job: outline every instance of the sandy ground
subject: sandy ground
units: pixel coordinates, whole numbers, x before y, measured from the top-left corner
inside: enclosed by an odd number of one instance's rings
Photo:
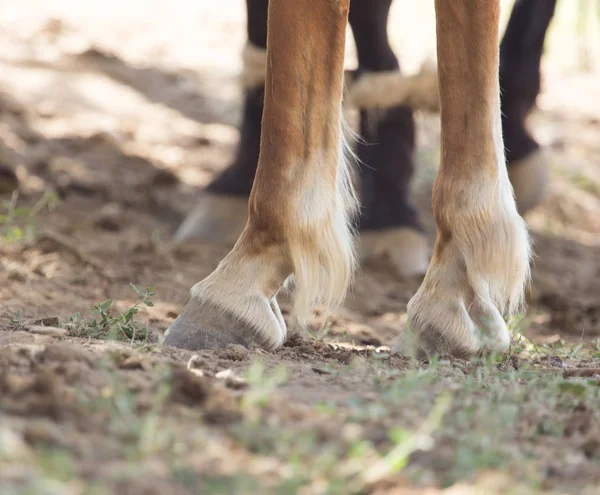
[[[383,266],[364,266],[347,301],[317,340],[298,334],[279,353],[234,349],[197,355],[161,348],[156,342],[187,300],[189,287],[212,271],[228,247],[194,243],[173,249],[168,236],[191,207],[200,188],[232,159],[240,111],[239,52],[245,37],[242,2],[117,2],[110,0],[97,4],[29,1],[0,6],[0,181],[3,239],[0,243],[0,467],[1,493],[149,493],[256,493],[257,486],[275,493],[421,493],[424,488],[455,485],[453,493],[491,493],[489,486],[509,486],[520,494],[556,490],[560,493],[579,493],[599,482],[599,437],[598,376],[592,371],[600,366],[600,91],[596,53],[574,35],[576,14],[561,6],[544,61],[544,90],[530,124],[551,157],[553,179],[548,200],[527,218],[532,230],[536,254],[528,313],[517,329],[541,347],[518,347],[500,363],[439,363],[430,366],[389,357],[386,350],[404,324],[406,304],[419,285],[419,280],[400,282]],[[425,418],[433,419],[436,401],[444,390],[456,390],[452,420],[439,426],[432,452],[418,446],[410,450],[405,471],[365,481],[355,462],[377,467],[401,440],[390,440],[390,431],[415,432]],[[478,397],[487,402],[494,387],[478,381],[483,369],[494,375],[489,381],[506,391],[506,403],[524,404],[510,424],[493,426],[499,437],[480,437],[507,447],[488,463],[485,453],[495,448],[466,443],[465,424],[474,420],[473,432],[489,431],[485,409],[459,425],[460,402]],[[434,52],[433,20],[427,7],[414,12],[401,0],[394,6],[392,37],[409,73]],[[115,316],[138,301],[129,283],[154,288],[153,305],[143,307],[134,319],[150,329],[141,342],[90,330],[92,305],[111,299]],[[434,234],[429,204],[439,151],[438,117],[419,114],[419,168],[413,190],[432,238]],[[59,339],[31,332],[40,321],[69,330]],[[585,383],[573,382],[569,369],[588,369]],[[323,323],[318,307],[311,328],[315,334]],[[550,422],[562,428],[559,435],[543,433]],[[592,23],[588,38],[597,41],[597,24]],[[521,470],[502,462],[512,454]],[[522,376],[526,367],[537,370],[536,378]],[[349,40],[348,67],[353,65],[353,50]]]

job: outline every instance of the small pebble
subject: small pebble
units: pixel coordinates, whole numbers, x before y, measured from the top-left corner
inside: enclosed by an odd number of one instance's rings
[[[102,229],[115,232],[120,230],[123,226],[124,214],[123,209],[116,203],[108,203],[101,208],[94,219],[94,225]]]
[[[237,376],[234,373],[231,369],[227,369],[219,372],[215,375],[216,378],[224,381],[226,386],[233,389],[241,389],[247,387],[247,383],[245,379]]]

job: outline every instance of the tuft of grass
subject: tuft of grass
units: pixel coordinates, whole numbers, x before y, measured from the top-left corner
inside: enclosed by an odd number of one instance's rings
[[[440,428],[445,415],[452,402],[452,395],[444,391],[436,400],[429,414],[423,423],[414,432],[401,428],[393,428],[389,434],[391,439],[395,444],[393,448],[377,462],[370,467],[367,471],[363,472],[362,477],[365,484],[375,483],[405,468],[409,461],[410,455],[419,450],[424,451],[430,450],[434,446],[433,433]]]
[[[5,242],[10,243],[24,241],[30,241],[37,238],[38,232],[37,217],[43,211],[53,211],[59,203],[58,195],[54,191],[50,190],[45,191],[41,198],[30,208],[18,206],[19,193],[16,189],[12,194],[10,200],[4,201],[0,209],[0,238]]]
[[[18,310],[14,317],[10,320],[11,322],[12,323],[18,325],[16,326],[20,326],[22,321],[22,314],[20,310]]]
[[[97,316],[90,321],[82,318],[80,313],[75,313],[69,320],[66,325],[72,336],[113,340],[130,341],[133,345],[134,341],[148,342],[149,330],[147,326],[141,324],[134,319],[141,305],[153,307],[152,297],[156,295],[152,285],[143,291],[137,288],[134,284],[130,284],[139,299],[130,307],[121,313],[113,315],[113,300],[111,299],[95,305],[90,310],[92,314]]]

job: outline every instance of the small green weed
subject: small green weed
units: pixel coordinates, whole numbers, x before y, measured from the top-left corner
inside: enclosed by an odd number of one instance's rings
[[[14,318],[13,317],[10,321],[15,324],[19,326],[21,325],[22,315],[21,311],[19,310],[18,310]]]
[[[0,212],[0,238],[5,242],[10,242],[29,241],[34,239],[38,236],[37,217],[43,210],[53,211],[60,201],[55,191],[47,190],[37,202],[30,208],[22,207],[18,206],[19,193],[16,189],[11,196],[10,200],[3,202]]]
[[[142,341],[147,344],[149,333],[148,327],[134,320],[135,315],[139,312],[139,305],[153,306],[152,297],[156,295],[151,285],[144,291],[139,290],[134,284],[130,284],[138,297],[137,302],[125,311],[113,316],[112,311],[113,299],[94,305],[91,309],[91,313],[98,316],[90,322],[82,319],[80,313],[75,313],[66,324],[72,335],[80,337],[87,337],[101,339],[129,341]]]

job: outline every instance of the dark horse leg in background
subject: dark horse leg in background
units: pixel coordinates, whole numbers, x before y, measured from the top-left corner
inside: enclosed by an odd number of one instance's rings
[[[376,110],[361,111],[360,132],[365,142],[358,143],[356,151],[361,161],[360,170],[362,211],[359,220],[361,257],[365,260],[370,254],[387,256],[400,275],[423,274],[427,265],[427,249],[420,227],[417,213],[409,200],[410,181],[414,170],[415,125],[412,110],[402,106]],[[522,213],[534,207],[543,199],[547,178],[546,162],[539,146],[526,128],[526,119],[540,90],[540,64],[546,32],[555,10],[556,0],[516,0],[500,49],[500,77],[502,92],[503,129],[510,177],[517,196],[517,203]],[[247,217],[247,202],[257,166],[264,92],[262,85],[246,88],[240,139],[234,162],[208,185],[198,205],[181,226],[175,236],[178,241],[192,238],[233,243],[241,233]],[[369,72],[399,70],[399,65],[387,38],[388,13],[392,0],[351,0],[349,19],[357,46],[359,65],[356,76]],[[268,0],[247,0],[248,22],[248,40],[257,47],[266,48],[267,10]]]
[[[410,202],[410,184],[414,169],[415,123],[412,110],[404,105],[382,109],[364,110],[360,111],[360,132],[362,139],[357,146],[356,152],[361,162],[360,167],[362,215],[359,219],[360,233],[360,259],[367,259],[370,255],[387,257],[400,276],[425,274],[429,260],[427,243],[421,232],[417,211]],[[351,0],[349,19],[357,46],[358,63],[357,78],[368,72],[400,71],[399,63],[390,45],[387,34],[388,13],[393,0]]]
[[[361,111],[360,131],[365,143],[359,143],[356,152],[363,163],[360,167],[362,214],[358,221],[361,234],[361,253],[363,259],[371,254],[387,255],[401,275],[423,274],[428,264],[428,249],[420,228],[416,209],[410,204],[408,196],[413,169],[413,155],[415,144],[415,127],[412,109],[405,107],[394,107],[378,110]],[[246,218],[247,202],[257,165],[264,91],[262,85],[246,90],[240,140],[234,163],[222,172],[207,186],[198,205],[181,226],[175,236],[177,240],[196,238],[234,243],[243,228]],[[399,64],[390,46],[387,35],[388,15],[392,0],[351,0],[349,19],[356,41],[359,63],[356,78],[362,73],[399,70]],[[266,43],[267,0],[247,0],[248,18],[248,40],[254,45],[264,48]]]
[[[500,48],[500,72],[502,123],[509,175],[516,194],[518,209],[523,213],[539,204],[543,199],[546,190],[548,169],[547,162],[539,145],[531,135],[526,126],[526,119],[533,106],[540,91],[540,67],[547,30],[555,12],[556,0],[516,0]]]
[[[366,142],[358,144],[357,155],[364,165],[360,166],[363,213],[359,221],[363,258],[372,252],[386,251],[402,275],[425,272],[428,260],[426,243],[421,233],[416,210],[407,200],[413,168],[413,155],[415,143],[415,128],[412,110],[406,107],[395,107],[380,110],[361,112],[361,134]],[[178,241],[196,237],[208,240],[235,242],[245,223],[247,210],[246,202],[252,186],[258,158],[264,89],[262,85],[246,89],[239,145],[234,162],[209,184],[203,194],[198,205],[181,226],[175,236]],[[398,62],[390,46],[387,35],[388,13],[392,0],[352,0],[349,18],[356,42],[359,61],[358,78],[360,73],[399,70]],[[266,47],[267,0],[247,0],[248,21],[247,26],[249,43],[261,48]]]
[[[244,87],[244,99],[240,138],[233,163],[216,176],[203,192],[199,202],[175,233],[175,241],[182,241],[192,238],[234,244],[245,226],[247,218],[248,200],[253,183],[258,161],[264,98],[264,78],[259,83]],[[267,14],[268,0],[246,0],[247,14],[247,39],[253,46],[266,50],[267,36]]]

